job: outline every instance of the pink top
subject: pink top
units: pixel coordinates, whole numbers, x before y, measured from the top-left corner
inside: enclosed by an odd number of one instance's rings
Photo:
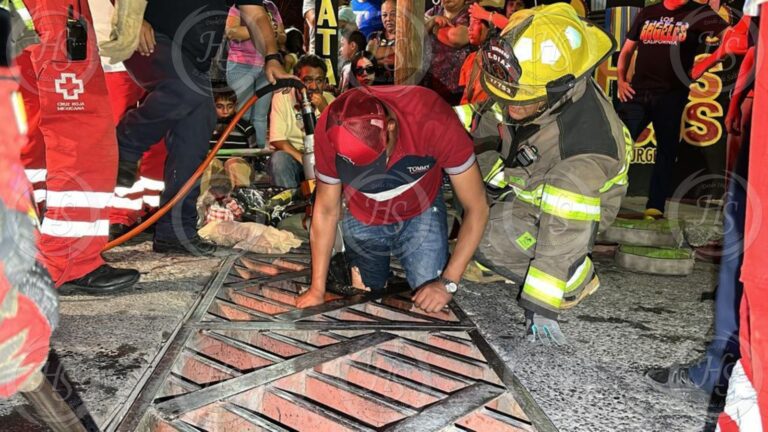
[[[250,40],[239,41],[229,40],[229,49],[228,60],[232,62],[256,66],[264,66],[264,58],[258,51]],[[276,30],[278,24],[282,24],[283,22],[277,7],[273,2],[266,0],[262,3],[269,14],[273,24],[273,28]],[[229,16],[240,17],[239,9],[234,5],[229,11]]]

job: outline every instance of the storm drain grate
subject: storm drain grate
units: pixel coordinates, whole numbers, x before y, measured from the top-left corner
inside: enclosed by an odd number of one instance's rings
[[[106,429],[125,431],[430,431],[555,431],[553,425],[484,340],[471,321],[455,304],[440,313],[426,314],[413,306],[407,292],[394,288],[385,296],[361,295],[349,297],[330,296],[325,304],[309,309],[296,309],[295,298],[309,284],[308,256],[294,255],[279,257],[246,255],[227,258],[169,345],[120,422]]]

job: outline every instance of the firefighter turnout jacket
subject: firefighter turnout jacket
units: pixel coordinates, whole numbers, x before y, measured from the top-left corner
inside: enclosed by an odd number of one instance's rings
[[[476,256],[479,263],[522,285],[521,306],[536,313],[556,319],[563,302],[578,295],[596,277],[590,255],[598,231],[610,225],[615,218],[626,190],[632,140],[628,132],[615,113],[608,99],[591,78],[579,80],[561,99],[532,121],[522,124],[500,123],[501,148],[499,160],[484,176],[493,201],[489,222]],[[498,116],[490,110],[487,115]]]

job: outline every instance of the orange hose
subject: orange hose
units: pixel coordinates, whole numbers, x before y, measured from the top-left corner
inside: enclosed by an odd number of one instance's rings
[[[292,79],[278,80],[276,84],[260,89],[243,106],[236,114],[206,158],[171,200],[168,201],[146,220],[123,235],[107,243],[101,252],[106,251],[122,244],[133,238],[144,231],[170,210],[189,193],[214,158],[245,113],[258,99],[260,96],[269,92],[264,90],[271,87],[273,91],[281,88],[290,87],[297,87],[301,85],[300,81]]]

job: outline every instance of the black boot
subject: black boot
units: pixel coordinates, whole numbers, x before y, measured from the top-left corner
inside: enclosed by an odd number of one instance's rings
[[[103,265],[82,277],[65,283],[77,288],[78,290],[94,294],[106,294],[118,292],[128,288],[136,283],[140,277],[138,270],[130,269],[114,268],[104,263]]]
[[[132,227],[122,224],[111,224],[109,227],[109,240],[112,241],[120,237],[129,231]]]
[[[138,162],[133,162],[120,160],[118,166],[118,173],[117,177],[116,186],[120,187],[131,188],[138,180]]]
[[[178,240],[177,239],[169,240],[159,239],[155,238],[153,245],[154,252],[161,253],[188,254],[200,256],[214,256],[218,247],[213,243],[208,242],[196,235],[190,239]]]

